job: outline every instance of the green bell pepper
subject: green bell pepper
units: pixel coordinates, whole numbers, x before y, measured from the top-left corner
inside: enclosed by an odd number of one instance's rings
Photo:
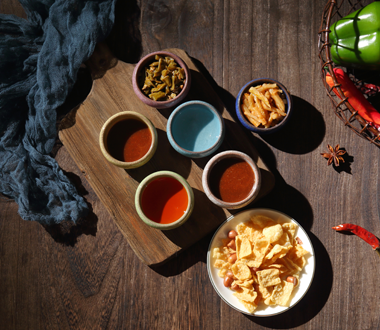
[[[331,47],[330,49],[333,62],[338,65],[363,69],[369,69],[380,70],[380,1],[374,1],[374,2],[350,14],[333,24],[330,28],[329,36]]]

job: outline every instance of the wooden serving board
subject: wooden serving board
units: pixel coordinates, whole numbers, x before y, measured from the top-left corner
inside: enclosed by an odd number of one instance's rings
[[[60,131],[59,137],[76,163],[87,179],[138,257],[148,265],[160,264],[184,249],[190,246],[215,229],[230,215],[229,211],[218,207],[208,200],[203,191],[201,179],[203,170],[207,162],[212,156],[195,160],[182,156],[171,147],[166,135],[166,125],[168,117],[173,109],[159,110],[147,106],[138,99],[133,90],[131,80],[134,66],[120,61],[100,79],[94,81],[91,92],[77,111],[74,125]],[[160,170],[170,170],[182,175],[189,183],[194,190],[195,204],[192,215],[184,225],[176,229],[168,231],[161,231],[148,226],[140,220],[135,209],[134,198],[137,186],[147,175]],[[102,155],[98,141],[101,127],[109,117],[121,111],[135,111],[143,114],[153,122],[158,132],[158,148],[152,159],[144,166],[131,170],[125,170],[112,165]],[[268,193],[274,187],[274,178],[239,125],[235,123],[218,96],[204,76],[198,70],[185,51],[177,49],[169,49],[169,51],[177,55],[185,61],[191,71],[192,77],[191,90],[185,101],[196,99],[205,101],[213,105],[224,116],[226,129],[225,139],[218,152],[226,150],[237,150],[247,153],[257,162],[262,174],[262,186],[259,197]]]

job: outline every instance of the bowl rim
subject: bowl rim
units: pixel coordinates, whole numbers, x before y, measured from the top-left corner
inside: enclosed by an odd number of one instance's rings
[[[99,143],[101,151],[104,157],[112,164],[126,169],[139,167],[147,163],[153,156],[157,148],[158,142],[158,137],[156,129],[152,122],[145,116],[137,112],[131,111],[124,111],[115,114],[108,118],[101,128],[99,136]],[[149,129],[152,136],[152,140],[151,145],[149,149],[144,156],[137,160],[132,162],[127,162],[121,161],[115,158],[108,152],[107,143],[108,134],[113,126],[117,123],[123,120],[127,120],[132,119],[138,120],[144,123]]]
[[[186,222],[192,213],[194,206],[194,194],[192,189],[188,182],[180,175],[174,172],[164,170],[166,171],[159,171],[152,173],[143,179],[136,189],[135,198],[135,204],[136,210],[141,220],[148,225],[154,228],[162,230],[167,230],[176,228]],[[171,223],[167,224],[161,224],[151,220],[145,215],[142,209],[141,204],[141,198],[144,190],[149,183],[157,179],[163,177],[168,177],[173,178],[180,182],[185,189],[187,193],[188,199],[188,204],[186,209],[184,215],[177,220]]]
[[[178,56],[168,51],[163,50],[153,52],[146,55],[137,62],[133,71],[132,78],[133,87],[135,92],[141,101],[151,106],[160,108],[169,107],[173,106],[173,102],[180,102],[186,95],[190,87],[191,83],[191,75],[190,70],[185,62]],[[157,55],[163,55],[171,57],[175,60],[180,67],[184,69],[186,74],[186,78],[184,86],[179,94],[173,99],[165,101],[159,101],[153,100],[148,97],[142,92],[140,87],[138,83],[138,76],[140,72],[150,61],[152,57]]]
[[[202,185],[205,192],[208,198],[215,204],[223,208],[231,209],[235,209],[244,207],[251,203],[256,198],[259,193],[261,186],[261,173],[259,168],[254,160],[248,155],[240,151],[234,150],[227,150],[213,156],[207,163],[204,169],[202,176]],[[230,202],[226,202],[216,197],[212,192],[209,185],[208,180],[211,172],[214,166],[220,161],[227,158],[238,158],[242,159],[248,163],[251,167],[254,173],[255,181],[253,186],[250,192],[246,198],[240,201],[232,203]]]
[[[182,154],[187,155],[195,155],[204,154],[206,155],[211,153],[220,146],[224,138],[225,131],[225,127],[224,120],[220,113],[216,109],[213,105],[204,101],[198,100],[191,100],[193,101],[188,101],[176,107],[169,117],[167,124],[167,134],[169,138],[169,141],[174,148],[173,143],[176,147],[176,150],[180,150]],[[220,134],[215,143],[210,147],[206,149],[199,151],[192,151],[184,148],[178,144],[174,137],[172,133],[172,124],[174,119],[179,113],[181,111],[189,106],[193,105],[195,104],[202,105],[209,110],[214,113],[219,123],[220,131],[219,129]]]
[[[307,230],[296,220],[291,216],[281,211],[276,210],[271,208],[260,207],[258,208],[252,208],[241,211],[235,214],[229,216],[215,231],[212,237],[208,246],[207,254],[206,258],[207,270],[210,281],[214,289],[218,295],[228,306],[241,313],[252,316],[257,317],[264,318],[279,315],[288,311],[299,303],[305,296],[309,290],[313,282],[315,274],[316,266],[317,260],[316,262],[315,250],[311,239]],[[236,218],[245,214],[249,214],[252,213],[258,213],[275,214],[280,215],[288,220],[288,221],[296,223],[298,226],[297,230],[301,229],[305,235],[308,240],[310,244],[311,249],[309,258],[313,259],[312,266],[312,273],[310,277],[310,281],[301,297],[291,306],[287,307],[283,310],[273,314],[267,315],[262,315],[254,313],[253,314],[243,309],[241,309],[235,306],[223,296],[217,287],[212,275],[211,272],[212,265],[210,263],[211,259],[213,258],[211,254],[211,249],[215,239],[219,233],[222,228],[228,223]]]
[[[243,126],[248,129],[255,132],[260,133],[269,133],[277,131],[280,128],[285,125],[285,124],[289,119],[292,112],[293,104],[292,100],[292,96],[285,86],[277,80],[270,78],[257,78],[250,81],[243,86],[240,90],[236,99],[235,110],[240,121]],[[283,91],[286,98],[287,103],[286,108],[286,115],[284,119],[279,123],[269,128],[260,128],[256,127],[249,122],[245,117],[240,108],[241,100],[241,96],[247,91],[249,87],[261,84],[262,83],[271,83],[276,83],[281,90]]]

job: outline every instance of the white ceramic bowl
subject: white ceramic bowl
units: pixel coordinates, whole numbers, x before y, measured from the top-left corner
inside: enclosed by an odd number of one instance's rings
[[[252,315],[262,317],[274,316],[282,313],[295,306],[304,296],[310,287],[314,276],[315,268],[315,259],[313,246],[306,232],[297,221],[285,214],[271,209],[249,209],[228,218],[216,231],[210,243],[207,255],[207,267],[210,280],[215,290],[223,301],[228,305],[238,311],[248,315]],[[289,307],[275,306],[267,306],[261,303],[253,314],[249,313],[242,303],[233,295],[234,291],[224,286],[223,279],[218,276],[218,269],[213,266],[215,261],[212,255],[213,249],[221,245],[221,239],[226,237],[227,233],[231,230],[235,230],[238,224],[249,220],[252,215],[262,215],[267,216],[279,222],[292,222],[298,225],[296,235],[300,238],[303,243],[302,247],[310,253],[305,256],[307,262],[304,268],[300,274],[300,282],[292,294]]]

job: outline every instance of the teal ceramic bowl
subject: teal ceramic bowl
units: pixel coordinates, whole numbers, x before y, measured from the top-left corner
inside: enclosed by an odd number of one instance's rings
[[[167,135],[170,143],[176,151],[185,156],[192,158],[199,158],[208,156],[217,150],[223,142],[225,131],[224,123],[223,119],[217,110],[211,104],[201,101],[189,101],[178,106],[171,114],[168,120],[167,127]]]
[[[167,171],[159,171],[151,174],[144,179],[139,185],[135,194],[135,205],[137,213],[143,222],[154,228],[162,230],[168,230],[176,228],[180,226],[186,222],[192,213],[194,206],[194,196],[192,188],[184,178],[175,172]],[[173,214],[181,216],[175,217],[176,220],[169,223],[163,223],[158,220],[167,219],[168,212],[173,219]],[[187,196],[187,204],[184,206],[182,202],[184,196]]]

